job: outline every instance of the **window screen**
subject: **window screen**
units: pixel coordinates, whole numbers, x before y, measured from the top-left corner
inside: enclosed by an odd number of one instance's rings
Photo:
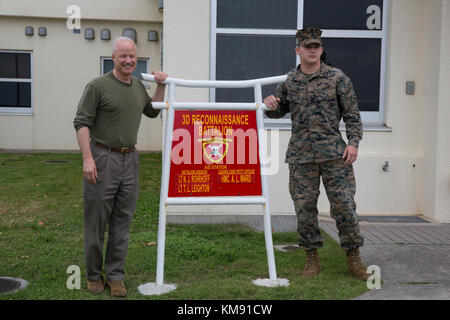
[[[217,0],[217,27],[226,28],[251,28],[274,29],[295,29],[297,25],[297,0],[282,0],[284,1],[274,0]]]
[[[31,98],[32,94],[31,65],[31,52],[24,52],[2,51],[0,54],[0,112],[30,112],[32,104]]]
[[[30,78],[31,71],[30,64],[30,53],[18,53],[0,52],[0,78],[22,78],[20,79]]]
[[[330,0],[304,0],[303,26],[312,26],[324,29],[357,30],[368,30],[367,21],[372,12],[370,9],[368,14],[368,8],[375,5],[382,10],[383,8],[383,0],[346,0],[342,1]],[[383,27],[381,23],[380,28]]]
[[[0,82],[0,107],[27,108],[31,107],[31,83],[13,82]]]
[[[285,74],[295,65],[295,49],[296,41],[294,36],[277,36],[255,35],[218,35],[217,40],[216,71],[216,80],[244,80],[267,77]],[[253,87],[243,89],[216,89],[216,102],[254,102],[254,96]],[[272,85],[263,87],[263,96],[269,94],[274,91],[276,85]]]

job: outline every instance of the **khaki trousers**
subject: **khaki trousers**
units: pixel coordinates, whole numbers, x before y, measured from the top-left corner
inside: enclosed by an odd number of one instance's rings
[[[108,224],[108,236],[104,267],[108,281],[123,280],[125,273],[125,264],[127,256],[130,226],[137,204],[139,184],[138,161],[138,154],[137,149],[127,154],[122,154],[100,148],[91,143],[92,154],[96,165],[98,177],[95,185],[84,179],[83,189],[84,203],[84,242],[86,269],[88,281],[97,281],[102,274],[104,235]]]

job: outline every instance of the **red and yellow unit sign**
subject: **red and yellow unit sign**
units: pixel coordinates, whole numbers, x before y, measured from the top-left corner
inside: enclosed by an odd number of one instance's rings
[[[171,161],[168,197],[175,197],[236,196],[262,196],[259,155],[258,150],[258,136],[255,111],[211,111],[175,110],[171,157]]]

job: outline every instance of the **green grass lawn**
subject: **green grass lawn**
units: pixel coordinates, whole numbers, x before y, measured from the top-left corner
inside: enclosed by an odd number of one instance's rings
[[[303,251],[298,250],[287,252],[274,251],[278,277],[290,279],[290,286],[271,288],[255,286],[251,281],[260,278],[269,278],[264,238],[264,234],[239,225],[167,225],[164,283],[177,283],[177,290],[161,296],[142,296],[137,289],[140,284],[155,282],[156,268],[159,192],[161,165],[161,154],[140,154],[140,195],[137,210],[132,224],[125,282],[130,294],[124,299],[294,299],[350,299],[368,291],[365,283],[352,278],[346,271],[345,254],[334,240],[325,234],[325,246],[319,251],[323,272],[315,279],[302,278],[301,273],[305,259]],[[30,282],[26,289],[15,293],[0,295],[0,299],[112,299],[108,290],[96,297],[87,292],[83,251],[83,212],[81,158],[79,154],[0,154],[0,276],[22,278]],[[81,267],[81,290],[67,288],[67,268],[72,265]],[[293,244],[297,242],[297,233],[273,233],[274,244]],[[45,161],[57,161],[52,164]]]

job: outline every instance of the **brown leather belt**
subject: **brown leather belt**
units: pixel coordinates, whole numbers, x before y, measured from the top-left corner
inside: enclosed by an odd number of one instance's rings
[[[126,154],[135,150],[135,147],[129,147],[115,148],[111,148],[104,145],[95,141],[92,141],[94,145],[95,145],[106,150],[111,151],[118,152],[116,153]]]

